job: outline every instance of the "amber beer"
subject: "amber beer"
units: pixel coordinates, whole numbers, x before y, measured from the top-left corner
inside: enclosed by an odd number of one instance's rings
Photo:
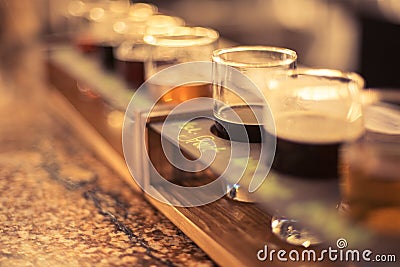
[[[336,118],[332,116],[299,111],[284,114],[275,118],[277,143],[275,155],[272,167],[275,171],[298,177],[309,178],[334,178],[338,177],[338,159],[339,151],[344,143],[352,139],[358,138],[362,133],[356,130],[358,127],[352,127],[343,119]]]
[[[400,142],[395,143],[391,142],[383,143],[369,143],[365,140],[345,147],[343,152],[342,163],[343,168],[342,175],[342,192],[345,203],[349,204],[348,215],[353,219],[374,231],[392,236],[400,237],[400,230],[398,226],[400,221]]]
[[[169,104],[176,105],[181,103],[190,99],[201,97],[205,97],[212,98],[212,85],[209,83],[202,83],[198,82],[196,83],[191,83],[171,88],[171,87],[166,85],[150,84],[149,85],[150,94],[158,98],[160,95],[161,97],[156,104]]]

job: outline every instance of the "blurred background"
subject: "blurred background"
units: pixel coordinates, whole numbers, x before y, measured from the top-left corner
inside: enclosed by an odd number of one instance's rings
[[[248,45],[265,45],[282,46],[298,51],[300,64],[312,67],[333,68],[359,72],[366,78],[368,87],[400,87],[400,80],[397,76],[397,63],[400,59],[400,1],[396,0],[200,0],[155,0],[153,1],[141,1],[157,5],[162,12],[182,17],[190,24],[211,27],[219,31],[223,37],[239,44]],[[0,64],[10,64],[14,59],[13,53],[35,43],[41,43],[51,40],[59,40],[71,34],[71,28],[68,24],[68,8],[69,0],[0,0]]]

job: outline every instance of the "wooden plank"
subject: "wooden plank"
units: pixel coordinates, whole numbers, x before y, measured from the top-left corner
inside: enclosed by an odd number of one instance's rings
[[[225,199],[219,201],[202,207],[194,208],[177,208],[160,202],[148,196],[148,200],[197,244],[212,258],[219,264],[223,266],[252,266],[259,263],[256,257],[257,249],[262,248],[265,243],[263,237],[269,235],[273,238],[268,228],[270,217],[252,204],[248,204],[235,202]],[[49,91],[49,97],[51,105],[49,107],[67,121],[80,135],[93,150],[136,190],[140,189],[131,176],[122,157],[110,145],[77,111],[68,101],[68,100],[56,91]],[[241,251],[246,255],[253,255],[253,257],[245,257],[241,259],[237,255],[237,251]],[[231,239],[227,242],[227,236]],[[254,238],[249,235],[254,234]]]
[[[180,208],[167,205],[147,196],[148,200],[158,209],[162,212],[213,259],[222,266],[257,266],[267,264],[257,259],[257,252],[266,245],[270,248],[290,250],[295,249],[301,252],[301,248],[290,246],[273,235],[269,226],[271,216],[253,204],[236,202],[226,198],[220,199],[214,202],[200,207]],[[113,102],[94,90],[91,95],[92,86],[86,91],[78,88],[77,82],[90,86],[90,79],[102,79],[101,75],[95,77],[89,76],[78,79],[59,63],[55,64],[50,56],[49,61],[49,80],[65,97],[71,104],[66,103],[55,91],[52,95],[54,106],[77,131],[81,132],[88,144],[92,144],[94,150],[138,190],[138,186],[133,181],[122,157],[121,136],[121,129],[111,125],[108,119],[111,112],[121,109],[113,106]],[[279,262],[275,260],[273,266],[299,266],[297,262]],[[321,266],[320,262],[315,263],[309,262],[306,266]],[[324,261],[323,266],[337,265],[330,262]],[[114,94],[126,95],[126,92],[115,91]],[[167,194],[159,187],[158,189],[161,194]],[[81,56],[80,61],[90,60]]]

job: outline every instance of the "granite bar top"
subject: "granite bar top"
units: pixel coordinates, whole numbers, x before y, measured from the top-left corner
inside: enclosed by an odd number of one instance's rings
[[[165,217],[148,203],[141,193],[136,191],[93,152],[71,127],[49,108],[46,98],[46,91],[42,97],[36,97],[39,101],[26,97],[13,97],[0,101],[0,266],[211,266],[215,265],[202,250],[198,247]],[[4,89],[0,88],[0,96]]]

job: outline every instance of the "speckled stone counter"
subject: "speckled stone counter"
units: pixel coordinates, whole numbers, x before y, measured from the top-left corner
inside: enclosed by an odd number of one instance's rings
[[[41,101],[33,101],[28,97],[23,100],[13,100],[0,102],[0,266],[173,266],[211,266],[215,264],[195,244],[144,199],[141,193],[135,191],[106,164],[96,156],[74,130],[47,107],[44,93]]]

